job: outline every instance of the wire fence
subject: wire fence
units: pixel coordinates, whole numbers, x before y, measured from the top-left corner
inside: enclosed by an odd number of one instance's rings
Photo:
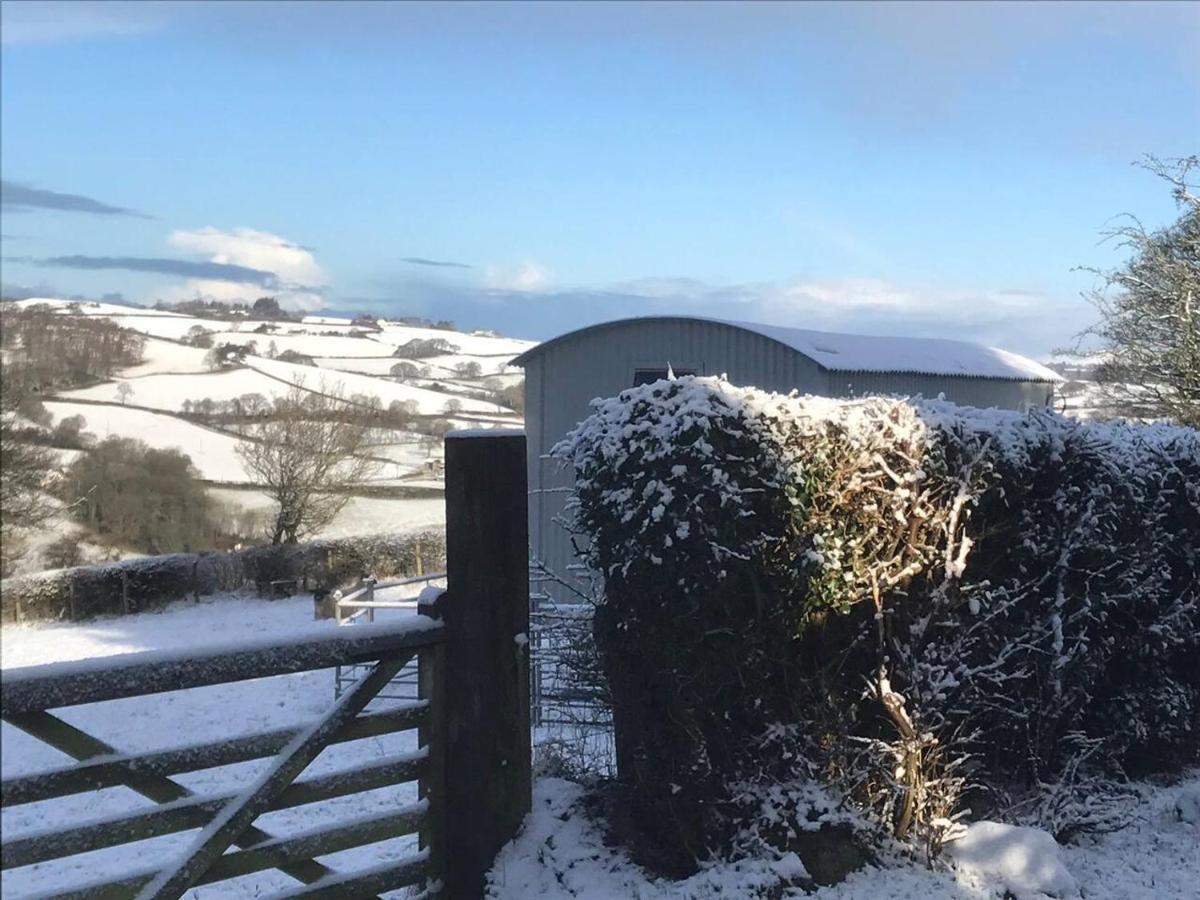
[[[536,564],[531,566],[530,621],[530,714],[535,746],[542,758],[571,771],[615,775],[612,716],[609,697],[592,636],[593,601],[586,585],[556,592],[569,600],[558,599],[548,588],[565,582]],[[434,573],[385,582],[366,578],[360,587],[336,601],[335,616],[339,625],[346,626],[375,621],[377,612],[388,610],[417,611],[417,596],[426,588],[445,588],[445,573]],[[379,700],[415,700],[419,684],[415,665],[405,666],[378,695]],[[364,676],[364,666],[339,666],[335,673],[335,696],[340,696]],[[407,596],[380,599],[380,594],[394,595],[400,588]]]

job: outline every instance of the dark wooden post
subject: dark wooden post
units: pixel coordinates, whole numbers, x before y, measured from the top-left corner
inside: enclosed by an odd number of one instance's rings
[[[531,742],[529,722],[529,612],[526,442],[523,432],[453,432],[446,438],[447,590],[436,605],[446,626],[446,646],[444,699],[446,712],[444,896],[457,900],[482,897],[485,877],[500,849],[514,837],[531,807]]]

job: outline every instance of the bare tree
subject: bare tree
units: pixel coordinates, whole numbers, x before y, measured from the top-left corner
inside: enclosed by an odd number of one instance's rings
[[[381,462],[366,457],[374,438],[372,425],[356,415],[339,388],[322,385],[315,391],[307,391],[297,382],[285,396],[277,398],[270,416],[249,428],[249,439],[237,447],[248,473],[278,506],[271,532],[271,543],[293,543],[329,524],[348,502],[350,489],[377,473]]]
[[[1100,313],[1101,321],[1083,335],[1099,338],[1101,404],[1117,415],[1172,419],[1190,427],[1200,427],[1200,197],[1194,184],[1194,173],[1200,170],[1200,157],[1162,161],[1148,156],[1140,165],[1168,182],[1181,213],[1176,222],[1162,229],[1150,232],[1133,216],[1107,234],[1133,253],[1124,267],[1108,272],[1091,270],[1102,279],[1102,286],[1089,297]]]
[[[118,398],[122,404],[127,404],[134,391],[133,387],[127,382],[121,382],[118,386],[116,390]]]

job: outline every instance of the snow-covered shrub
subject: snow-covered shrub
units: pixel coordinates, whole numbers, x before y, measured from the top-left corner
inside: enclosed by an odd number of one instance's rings
[[[657,853],[649,862],[663,871],[685,874],[721,825],[714,804],[724,800],[724,780],[739,767],[742,736],[761,730],[778,710],[768,714],[772,698],[746,704],[745,684],[761,684],[784,673],[778,665],[799,624],[794,607],[772,602],[772,597],[794,593],[804,573],[792,564],[790,517],[794,507],[792,481],[757,418],[746,414],[736,395],[692,389],[683,382],[661,382],[602,406],[574,437],[578,527],[592,538],[590,562],[605,578],[605,601],[596,611],[593,630],[612,693],[618,770],[634,774],[636,789],[630,792],[634,818],[647,833],[646,849]]]
[[[632,793],[650,838],[670,847],[680,868],[730,835],[728,785],[750,777],[779,778],[802,771],[831,779],[901,835],[914,828],[935,839],[971,789],[971,804],[996,807],[1082,779],[1120,777],[1129,767],[1171,767],[1196,758],[1200,723],[1200,435],[1182,427],[1082,423],[1043,412],[1023,414],[886,398],[848,400],[772,395],[710,378],[688,378],[633,388],[605,402],[554,450],[578,477],[569,510],[573,528],[586,535],[587,563],[604,578],[605,599],[596,614],[595,634],[613,691],[619,771],[639,788]],[[790,750],[767,758],[753,749],[761,734],[780,725],[802,726]],[[1056,831],[1072,828],[1057,790]]]

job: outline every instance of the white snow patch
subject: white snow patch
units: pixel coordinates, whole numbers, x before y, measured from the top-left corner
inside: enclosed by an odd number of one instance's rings
[[[1046,895],[1059,898],[1080,897],[1079,887],[1064,863],[1059,845],[1050,834],[1040,829],[981,820],[967,826],[962,837],[947,846],[946,853],[960,872],[983,883],[998,882],[1020,900]]]

